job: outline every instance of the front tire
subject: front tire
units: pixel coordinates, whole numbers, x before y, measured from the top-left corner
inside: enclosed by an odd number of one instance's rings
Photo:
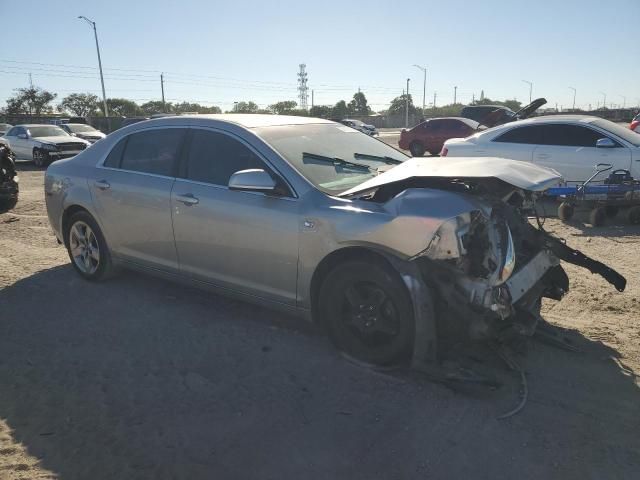
[[[591,211],[589,218],[590,222],[593,227],[599,227],[604,225],[607,217],[605,207],[597,207]]]
[[[91,215],[85,211],[75,212],[67,222],[64,240],[73,268],[85,279],[95,281],[107,279],[112,275],[113,271],[112,259],[104,237],[97,223]]]
[[[48,154],[44,151],[40,149],[37,148],[33,150],[33,159],[34,165],[38,168],[43,168],[47,166],[48,162]]]
[[[378,365],[387,365],[399,363],[411,356],[415,333],[415,324],[411,299],[399,275],[390,268],[375,262],[349,261],[334,268],[323,281],[319,294],[319,310],[320,317],[336,347],[348,355],[365,362]]]
[[[424,155],[425,151],[425,147],[421,143],[417,141],[413,141],[409,146],[409,148],[410,152],[413,157],[421,157]]]

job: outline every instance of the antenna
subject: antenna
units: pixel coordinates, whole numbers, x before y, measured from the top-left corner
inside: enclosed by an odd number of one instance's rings
[[[308,85],[307,87],[308,76],[306,70],[306,64],[300,64],[299,67],[298,80],[299,104],[301,109],[308,109]]]

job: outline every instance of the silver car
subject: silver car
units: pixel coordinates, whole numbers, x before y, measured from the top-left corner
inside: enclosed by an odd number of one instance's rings
[[[412,358],[414,365],[435,360],[438,332],[444,321],[460,324],[477,338],[510,333],[531,334],[539,317],[540,297],[560,298],[568,291],[568,280],[559,259],[581,264],[603,275],[619,289],[624,289],[624,277],[573,250],[526,220],[524,209],[540,191],[561,180],[555,171],[530,164],[495,158],[448,159],[410,158],[380,141],[333,122],[314,118],[240,114],[168,117],[135,124],[119,130],[72,159],[56,162],[46,171],[45,188],[48,217],[58,239],[67,247],[73,268],[88,281],[107,278],[119,265],[177,279],[265,305],[277,307],[324,324],[337,347],[366,363],[389,364]]]
[[[3,138],[18,159],[32,160],[37,167],[45,167],[54,161],[76,155],[91,145],[87,140],[72,136],[58,126],[45,124],[25,124],[12,127]]]

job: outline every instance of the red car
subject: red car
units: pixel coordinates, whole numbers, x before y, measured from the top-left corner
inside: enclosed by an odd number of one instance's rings
[[[445,141],[452,138],[463,138],[469,136],[486,127],[482,126],[477,122],[473,120],[461,117],[442,117],[427,120],[408,130],[404,129],[400,133],[399,147],[405,150],[409,150],[414,157],[421,157],[427,151],[434,155],[439,154]]]
[[[640,133],[640,113],[638,113],[633,119],[631,123],[629,128],[634,131],[638,133]]]

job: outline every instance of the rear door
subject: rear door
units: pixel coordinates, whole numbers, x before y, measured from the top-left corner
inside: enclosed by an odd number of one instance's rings
[[[476,155],[497,156],[498,157],[531,162],[533,157],[534,150],[540,141],[541,135],[541,129],[539,125],[525,125],[511,128],[504,133],[496,137],[487,144],[484,143],[478,144],[478,149],[473,153]]]
[[[145,266],[167,271],[179,271],[174,239],[171,216],[171,190],[175,181],[178,159],[181,153],[186,133],[186,128],[161,127],[136,132],[122,139],[110,152],[103,163],[95,169],[94,178],[89,180],[89,187],[107,242],[114,254],[126,260]]]
[[[562,174],[567,183],[584,182],[595,173],[596,165],[603,163],[612,165],[613,169],[629,169],[631,164],[631,151],[612,138],[611,139],[616,146],[609,148],[600,148],[596,147],[597,140],[603,138],[611,138],[604,134],[587,126],[571,124],[546,124],[542,126],[541,144],[535,148],[533,159],[535,163],[553,168]],[[608,174],[602,174],[593,181],[603,181]]]
[[[291,194],[278,196],[259,192],[230,190],[227,185],[232,174],[238,171],[253,168],[265,169],[276,179],[284,183],[277,173],[257,153],[248,143],[225,132],[206,129],[193,128],[185,161],[172,192],[173,224],[181,271],[193,278],[247,294],[295,306],[298,261],[299,201]],[[290,191],[284,184],[283,191]]]

